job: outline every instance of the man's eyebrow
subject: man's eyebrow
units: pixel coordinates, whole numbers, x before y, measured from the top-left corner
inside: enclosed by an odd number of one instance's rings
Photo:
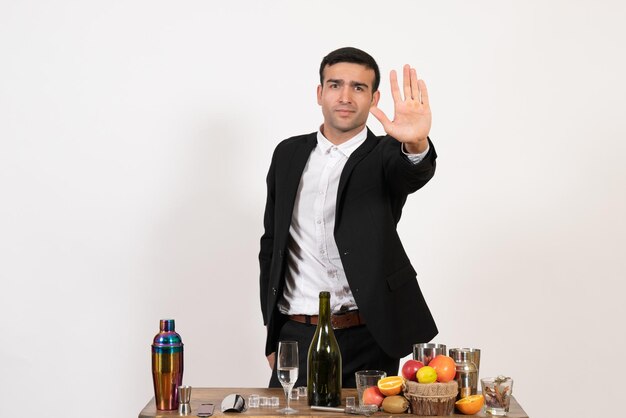
[[[355,81],[351,81],[350,84],[352,87],[356,87],[369,88],[369,85],[365,83]],[[330,79],[326,80],[326,83],[340,84],[340,85],[344,84],[344,80],[340,79]]]
[[[368,84],[354,81],[352,83],[351,81],[351,86],[356,87],[361,87],[366,89],[369,88]]]

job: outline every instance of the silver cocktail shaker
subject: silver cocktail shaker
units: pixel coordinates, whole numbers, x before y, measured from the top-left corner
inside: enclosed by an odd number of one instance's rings
[[[450,355],[454,360],[456,364],[456,371],[455,380],[457,381],[459,389],[457,399],[477,394],[478,374],[478,369],[472,360],[470,351],[466,349],[450,349]]]

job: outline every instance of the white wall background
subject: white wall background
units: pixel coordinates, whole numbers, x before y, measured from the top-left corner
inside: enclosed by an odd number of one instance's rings
[[[264,202],[264,179],[274,145],[284,137],[315,130],[322,118],[314,99],[319,61],[328,51],[347,44],[361,47],[377,58],[384,74],[382,108],[392,112],[387,73],[410,62],[428,83],[434,115],[432,136],[440,156],[437,177],[408,201],[399,229],[440,329],[436,342],[483,348],[481,376],[507,374],[515,379],[514,393],[530,416],[599,416],[615,411],[622,396],[626,227],[625,17],[626,7],[620,1],[297,1],[181,1],[112,0],[104,2],[0,0],[0,417],[30,416],[37,410],[51,416],[79,417],[88,408],[91,417],[134,417],[151,398],[150,345],[160,318],[173,317],[186,345],[185,383],[195,386],[265,386],[270,374],[263,355],[264,332],[258,298],[257,254]],[[371,117],[370,128],[382,134],[381,126]]]

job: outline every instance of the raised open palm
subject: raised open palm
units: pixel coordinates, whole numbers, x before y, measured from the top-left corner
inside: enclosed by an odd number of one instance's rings
[[[406,145],[408,152],[415,153],[423,152],[427,147],[427,138],[430,131],[432,119],[427,90],[425,82],[417,77],[416,70],[405,64],[403,68],[403,92],[400,91],[396,71],[392,70],[390,74],[391,91],[394,103],[394,116],[392,121],[376,106],[371,106],[370,111],[381,123],[386,133]]]

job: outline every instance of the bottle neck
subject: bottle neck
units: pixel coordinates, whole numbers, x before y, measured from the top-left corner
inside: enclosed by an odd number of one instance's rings
[[[319,312],[318,323],[323,326],[330,326],[330,296],[329,292],[320,292],[319,307]]]

